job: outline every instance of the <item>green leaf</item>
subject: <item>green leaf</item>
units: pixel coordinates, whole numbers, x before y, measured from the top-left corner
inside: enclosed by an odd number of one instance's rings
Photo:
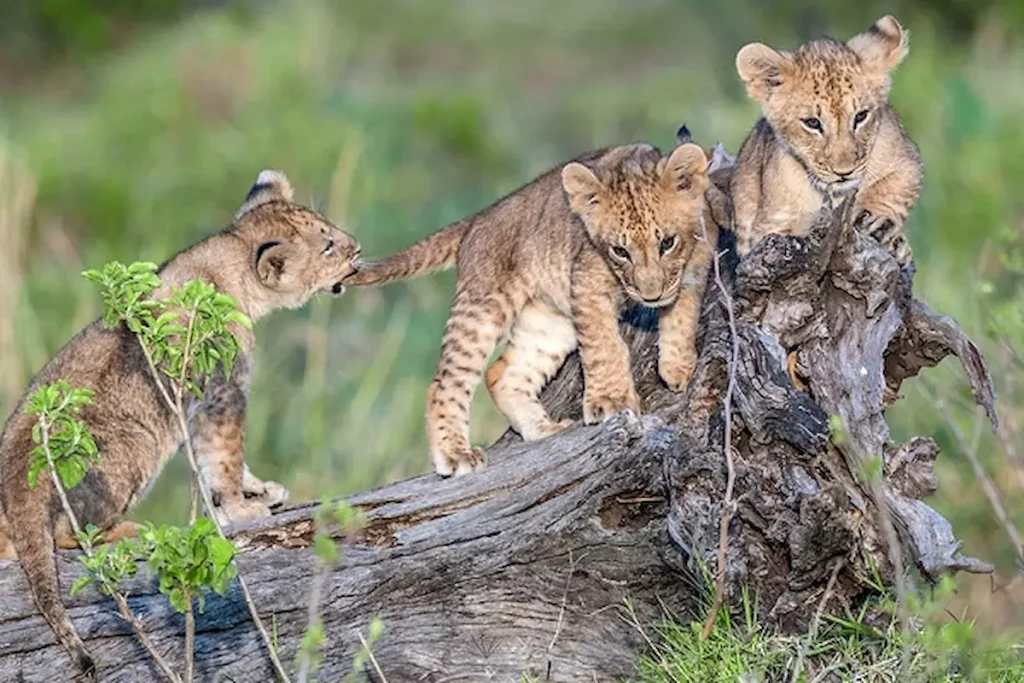
[[[320,562],[325,565],[332,565],[338,561],[339,555],[337,546],[332,538],[325,534],[316,534],[314,538],[314,553]]]
[[[85,575],[87,576],[80,577],[75,581],[70,590],[70,595],[74,596],[92,582],[92,575]]]

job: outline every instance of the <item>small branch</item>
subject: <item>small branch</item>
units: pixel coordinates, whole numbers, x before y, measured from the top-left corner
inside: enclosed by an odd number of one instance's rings
[[[181,683],[181,679],[177,676],[157,650],[144,631],[142,625],[131,611],[127,602],[125,595],[111,586],[106,586],[110,595],[117,604],[121,617],[131,625],[138,639],[153,658],[161,672],[173,683]],[[49,431],[50,425],[44,415],[40,415],[39,421],[41,436],[41,444],[47,459],[48,469],[65,513],[77,538],[82,539],[82,529],[72,508],[67,497],[66,491],[56,471],[55,462],[49,444]],[[84,553],[91,558],[93,554],[90,544],[80,544]]]
[[[936,407],[956,439],[961,451],[968,459],[976,478],[980,481],[991,506],[998,520],[1003,527],[1012,543],[1020,566],[1024,568],[1024,548],[1019,531],[1007,513],[999,495],[997,488],[982,466],[978,458],[978,438],[968,443],[966,436],[952,414],[945,400],[935,395]],[[975,426],[976,435],[980,434],[979,425]]]
[[[184,683],[192,683],[194,676],[194,654],[195,632],[195,618],[192,599],[189,595],[185,616],[185,658]]]
[[[217,518],[211,494],[202,478],[189,433],[184,409],[181,403],[173,401],[162,385],[159,371],[153,361],[152,356],[143,339],[137,336],[148,364],[150,371],[171,411],[175,414],[182,437],[185,453],[204,504],[217,531],[221,538],[227,539],[222,526]],[[268,651],[269,656],[278,676],[283,683],[290,683],[290,679],[278,656],[271,637],[259,615],[250,591],[241,573],[238,573],[237,579],[253,621]]]
[[[317,569],[312,581],[310,598],[307,610],[307,634],[320,620],[320,607],[323,597],[323,588],[335,564],[318,559]],[[312,654],[304,647],[300,655],[299,669],[297,675],[297,683],[306,683],[312,670]],[[318,515],[315,524],[317,534],[322,533],[321,523]]]
[[[722,277],[720,263],[721,254],[716,252],[713,263],[715,282],[721,294],[727,312],[731,342],[731,355],[728,364],[728,383],[723,403],[724,417],[724,451],[727,468],[727,482],[720,523],[716,581],[714,598],[703,628],[702,640],[708,639],[713,629],[715,621],[724,599],[727,565],[728,530],[735,508],[733,493],[735,482],[735,468],[733,459],[731,435],[732,429],[732,399],[736,382],[736,371],[739,361],[739,341],[732,299]],[[705,241],[711,245],[703,217],[701,221]]]
[[[138,639],[153,658],[166,678],[174,683],[182,683],[181,679],[169,666],[158,651],[143,629],[142,625],[131,611],[124,594],[115,591],[112,596],[117,604],[121,617],[130,624]]]
[[[360,630],[357,634],[360,641],[367,654],[368,657],[376,673],[380,683],[388,683],[386,678],[378,662],[361,631]]]

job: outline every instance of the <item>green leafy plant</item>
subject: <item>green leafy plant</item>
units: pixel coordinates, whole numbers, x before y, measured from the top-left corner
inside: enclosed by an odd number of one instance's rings
[[[200,612],[204,609],[205,603],[202,589],[209,589],[223,596],[237,573],[234,561],[236,550],[233,544],[219,536],[213,523],[207,518],[202,518],[189,528],[161,525],[146,524],[140,533],[137,553],[158,579],[160,590],[180,614],[191,610],[193,601],[198,599]]]
[[[37,484],[39,474],[51,467],[67,489],[78,485],[84,477],[91,463],[100,459],[96,444],[84,421],[76,417],[83,407],[92,404],[93,391],[87,389],[73,388],[65,380],[59,380],[51,384],[41,386],[32,396],[26,411],[38,418],[32,429],[32,439],[36,445],[30,452],[29,486],[34,488]]]
[[[200,498],[210,516],[210,521],[219,538],[230,544],[215,516],[212,496],[203,482],[188,430],[186,395],[200,397],[207,381],[217,370],[229,375],[240,349],[239,342],[228,326],[235,325],[249,329],[252,322],[237,309],[236,302],[210,284],[197,280],[188,281],[179,287],[171,287],[166,296],[154,297],[162,285],[155,264],[143,261],[127,265],[115,261],[106,264],[101,270],[86,270],[82,276],[101,287],[105,324],[112,327],[122,324],[136,336],[161,396],[176,418],[183,447],[192,472],[193,500],[191,519],[195,523]],[[244,578],[236,575],[254,623],[262,638],[279,679],[286,683],[290,680],[277,654],[275,645],[261,619]],[[186,680],[191,680],[194,631],[194,617],[190,608],[192,592],[171,580],[173,599],[186,607]]]
[[[136,566],[132,543],[125,540],[112,547],[108,545],[96,546],[102,531],[91,525],[83,530],[67,497],[66,488],[77,486],[84,478],[91,464],[99,460],[97,445],[85,422],[76,417],[83,407],[92,404],[92,390],[72,387],[63,379],[39,388],[31,398],[26,413],[38,417],[32,429],[32,438],[36,445],[30,453],[29,486],[36,487],[40,473],[45,469],[49,473],[63,509],[84,553],[82,560],[89,573],[74,582],[70,593],[75,594],[94,581],[99,585],[101,592],[113,598],[123,619],[131,625],[136,636],[151,655],[164,676],[173,683],[180,683],[180,679],[168,665],[145,633],[140,622],[131,611],[120,585],[122,580],[135,574]]]
[[[315,517],[315,531],[312,548],[318,562],[318,568],[313,580],[308,611],[308,621],[297,656],[298,664],[297,682],[305,683],[322,663],[322,649],[326,639],[325,629],[319,613],[323,592],[323,587],[330,573],[340,560],[340,554],[335,538],[336,534],[350,539],[367,524],[365,515],[361,508],[352,506],[344,500],[334,501],[324,500],[318,508]],[[372,621],[370,632],[373,641],[380,636],[372,637],[376,630]]]

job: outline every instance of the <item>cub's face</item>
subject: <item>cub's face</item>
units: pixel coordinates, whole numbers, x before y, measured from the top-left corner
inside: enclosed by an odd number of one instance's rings
[[[704,207],[704,191],[708,188],[707,160],[702,149],[693,143],[678,146],[668,157],[627,158],[614,167],[601,171],[601,179],[590,168],[578,163],[570,163],[563,168],[562,180],[572,211],[580,217],[593,244],[602,254],[629,298],[650,307],[668,306],[675,301],[682,287],[692,286],[703,273],[687,273],[687,267],[698,245],[705,237],[702,222]]]
[[[886,104],[891,72],[908,53],[907,34],[893,17],[887,16],[878,20],[872,28],[844,43],[825,38],[803,45],[793,54],[778,52],[760,43],[747,44],[737,53],[736,66],[750,96],[760,103],[765,117],[809,172],[811,179],[819,188],[842,192],[854,190],[861,180],[881,122],[880,109]]]
[[[235,231],[253,246],[252,266],[263,289],[263,297],[274,307],[296,308],[303,305],[317,292],[341,293],[344,289],[340,281],[357,270],[355,264],[359,254],[359,246],[354,238],[314,211],[292,202],[292,189],[283,175],[272,171],[263,171],[250,191],[246,203],[236,216]]]

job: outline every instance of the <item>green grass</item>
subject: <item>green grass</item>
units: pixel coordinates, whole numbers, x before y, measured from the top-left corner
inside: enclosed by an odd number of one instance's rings
[[[752,599],[744,593],[741,614],[738,620],[725,611],[719,613],[714,629],[706,639],[702,638],[703,624],[666,622],[658,626],[653,650],[640,660],[635,683],[810,683],[814,681],[861,683],[958,683],[962,682],[1019,683],[1024,680],[1024,647],[1021,643],[985,633],[983,628],[966,621],[949,618],[942,606],[942,596],[914,603],[910,629],[904,630],[895,617],[891,598],[875,599],[855,611],[848,608],[842,617],[825,617],[807,635],[782,636],[761,626]],[[948,596],[953,582],[947,582],[937,591]]]
[[[35,213],[25,226],[0,223],[5,245],[17,230],[27,243],[23,257],[8,253],[18,298],[14,313],[0,309],[0,322],[17,332],[0,354],[13,369],[0,377],[0,397],[14,395],[60,346],[99,311],[98,297],[78,274],[112,259],[158,261],[227,223],[261,168],[286,170],[300,196],[358,236],[367,257],[382,256],[490,203],[553,165],[587,148],[642,139],[666,146],[684,120],[704,145],[720,139],[734,152],[758,114],[733,73],[737,47],[752,39],[790,48],[824,27],[842,37],[866,28],[886,7],[818,6],[809,20],[800,1],[769,8],[753,1],[561,0],[415,2],[411,0],[298,1],[246,9],[212,9],[192,13],[174,25],[151,28],[121,49],[47,73],[37,87],[0,92],[1,161],[22,163],[38,184]],[[926,9],[898,14],[912,32],[911,54],[895,75],[891,98],[921,148],[926,167],[925,190],[908,226],[918,263],[916,290],[923,300],[960,321],[982,342],[1007,414],[1024,425],[1023,369],[1002,347],[1024,349],[1024,321],[1003,327],[999,344],[992,323],[1011,319],[1021,294],[1005,258],[1024,232],[1024,81],[1024,49],[997,20],[974,16],[975,34],[954,43]],[[424,393],[435,363],[453,280],[447,273],[409,284],[348,292],[342,299],[319,298],[303,310],[275,314],[257,327],[258,350],[247,434],[247,457],[257,475],[282,481],[299,500],[354,491],[429,470],[424,433]],[[969,552],[1011,568],[1013,551],[932,398],[912,379],[889,416],[895,438],[934,434],[943,448],[936,505],[952,519]],[[188,490],[184,464],[178,458],[134,516],[158,521],[183,522]],[[977,447],[984,466],[1001,488],[1011,517],[1024,521],[1024,499],[996,441],[982,426]],[[959,371],[949,362],[925,375],[969,426],[971,399]],[[474,402],[473,440],[484,444],[505,428],[483,389]],[[1020,622],[1009,599],[990,601],[1004,623]],[[12,410],[13,401],[0,399],[0,415]]]

